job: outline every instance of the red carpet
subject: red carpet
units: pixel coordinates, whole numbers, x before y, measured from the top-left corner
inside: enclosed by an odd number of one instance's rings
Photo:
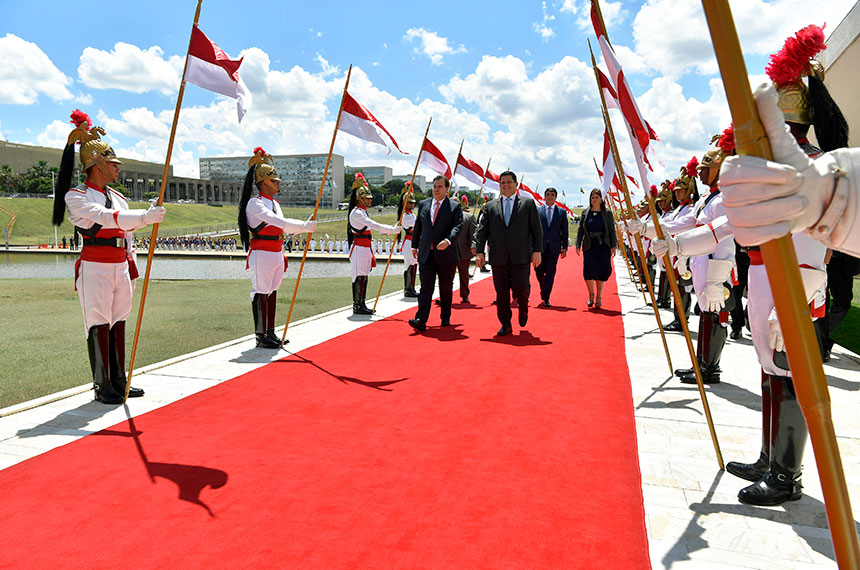
[[[579,257],[562,260],[551,309],[532,308],[528,327],[500,340],[492,336],[497,329],[491,279],[473,286],[473,306],[455,306],[452,328],[438,329],[438,308],[434,306],[428,333],[418,336],[405,324],[412,310],[328,342],[95,435],[88,436],[1,472],[0,568],[297,568],[308,569],[649,568],[631,395],[614,277],[607,285],[603,312],[587,312]]]

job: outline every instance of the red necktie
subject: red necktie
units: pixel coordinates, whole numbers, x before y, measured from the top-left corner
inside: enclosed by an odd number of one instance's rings
[[[436,201],[438,202],[434,202],[434,210],[433,208],[431,223],[435,225],[435,220],[437,216],[438,211],[440,204],[440,202]]]

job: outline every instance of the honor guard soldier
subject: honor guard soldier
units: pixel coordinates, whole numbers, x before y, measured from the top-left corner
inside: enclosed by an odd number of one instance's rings
[[[729,314],[736,301],[732,295],[734,279],[735,257],[734,241],[728,236],[718,237],[713,224],[719,218],[725,219],[722,198],[718,185],[719,169],[725,157],[734,152],[734,137],[731,127],[712,139],[719,147],[705,153],[697,168],[700,180],[709,189],[709,193],[702,198],[694,209],[696,229],[686,231],[652,242],[652,249],[658,257],[667,253],[681,257],[689,257],[693,283],[700,311],[697,341],[697,356],[704,383],[718,383],[721,377],[720,360],[727,336]],[[682,383],[696,384],[694,369],[675,370]]]
[[[61,225],[67,207],[69,219],[83,239],[80,257],[75,266],[75,286],[81,302],[96,400],[109,404],[123,403],[126,389],[125,356],[125,321],[130,313],[134,281],[138,276],[133,248],[133,230],[162,221],[166,209],[153,205],[147,210],[130,210],[126,198],[107,185],[118,180],[121,163],[110,146],[100,138],[106,133],[101,127],[92,126],[90,118],[77,109],[71,116],[76,127],[69,136],[62,157],[55,188],[53,222],[55,226]],[[70,190],[76,143],[80,143],[80,157],[82,168],[86,173],[86,181]],[[145,394],[141,388],[130,387],[128,397],[140,397]]]
[[[813,184],[806,190],[815,189],[795,210],[804,221],[796,224],[798,231],[815,226],[830,232],[839,214],[823,208],[827,195],[835,195],[840,171],[839,157],[850,165],[849,155],[843,149],[822,157],[821,150],[828,152],[848,146],[848,125],[823,83],[823,67],[812,58],[825,48],[823,29],[812,24],[789,38],[780,52],[772,56],[766,71],[774,86],[758,89],[756,96],[762,123],[772,133],[769,137],[775,159],[790,165],[782,166],[758,159],[757,175],[770,166],[780,167],[765,180],[777,183],[781,180],[790,181],[795,188],[804,180],[824,180],[824,184]],[[749,504],[769,506],[800,498],[802,494],[801,475],[802,460],[808,434],[783,349],[782,336],[775,313],[771,288],[760,251],[750,247],[748,307],[753,342],[762,367],[763,438],[759,460],[750,464],[730,462],[725,467],[730,473],[755,483],[739,491],[739,501]],[[745,203],[750,179],[745,180],[739,167],[755,157],[734,157],[727,160],[722,170],[723,184],[731,189],[724,198],[733,223],[740,228],[767,224],[779,218],[779,208],[752,210],[739,217],[730,207]],[[811,302],[811,315],[818,316],[817,300],[826,283],[825,260],[826,247],[805,233],[794,233],[792,237],[800,266],[806,300]],[[750,241],[748,232],[738,231],[739,242],[745,245],[759,244],[772,238]],[[814,126],[816,138],[822,149],[812,146],[806,138],[810,126]],[[794,141],[783,132],[779,132],[780,127],[793,134]],[[773,106],[773,99],[777,102],[782,118]],[[804,174],[791,176],[791,170]]]
[[[673,183],[667,179],[661,184],[661,188],[657,196],[657,209],[662,223],[672,218],[674,209],[677,205],[674,200]],[[659,275],[659,284],[658,289],[657,304],[659,308],[670,309],[672,296],[671,289],[668,282],[668,275],[666,269],[663,264],[663,257],[658,255],[656,265]]]
[[[376,266],[376,261],[372,246],[371,230],[376,230],[383,234],[390,235],[398,234],[402,228],[398,225],[394,226],[378,223],[372,220],[367,213],[367,208],[372,205],[373,195],[363,174],[359,172],[355,176],[350,199],[347,229],[348,239],[350,246],[349,255],[352,272],[353,314],[368,315],[374,313],[365,304],[368,283],[369,272]]]
[[[411,298],[418,298],[418,293],[415,288],[417,273],[418,263],[412,254],[412,234],[415,223],[415,217],[414,210],[416,203],[411,182],[406,182],[398,203],[398,219],[400,219],[404,234],[401,249],[404,261],[405,268],[404,273],[404,297]]]
[[[310,220],[306,222],[285,218],[275,196],[280,190],[280,182],[270,156],[258,146],[254,151],[254,155],[250,160],[239,205],[238,221],[240,237],[244,248],[248,253],[246,268],[251,270],[251,300],[257,348],[279,349],[282,341],[274,334],[277,293],[287,268],[287,258],[284,252],[285,234],[312,232],[316,230],[316,220]],[[251,197],[254,185],[258,191],[258,195]]]

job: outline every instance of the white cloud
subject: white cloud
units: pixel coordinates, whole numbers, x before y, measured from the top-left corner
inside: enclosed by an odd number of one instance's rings
[[[320,54],[318,52],[314,60],[318,62],[322,68],[323,76],[326,77],[333,75],[337,75],[340,71],[340,67],[332,65]]]
[[[37,102],[42,92],[55,101],[69,100],[74,97],[68,88],[73,80],[61,72],[37,44],[25,40],[12,34],[8,34],[0,39],[0,60],[4,61],[0,69],[0,103],[7,104],[29,105]]]
[[[532,24],[534,31],[541,37],[543,41],[547,41],[555,36],[555,32],[549,25],[549,23],[556,19],[554,15],[548,14],[547,9],[546,2],[542,2],[542,7],[543,19],[541,23],[536,22]]]
[[[410,28],[402,38],[411,43],[417,38],[420,43],[420,49],[415,47],[415,53],[422,53],[430,58],[433,65],[442,65],[444,55],[462,53],[466,52],[466,48],[462,45],[453,47],[448,44],[448,39],[440,36],[435,32],[429,31],[423,28]]]
[[[559,10],[562,13],[568,13],[573,14],[576,18],[577,23],[580,28],[586,30],[592,30],[593,26],[590,15],[591,4],[591,0],[564,0]],[[610,32],[627,18],[627,11],[623,9],[621,0],[614,1],[608,0],[601,0],[600,5],[601,12],[605,25]]]
[[[37,135],[36,140],[37,144],[41,146],[56,148],[64,148],[66,144],[68,136],[74,126],[68,121],[55,120],[48,124],[41,133]]]
[[[161,47],[153,46],[144,50],[136,46],[118,41],[110,52],[91,47],[85,48],[80,58],[78,73],[80,80],[91,89],[118,89],[135,93],[142,93],[156,91],[166,95],[177,92],[184,63],[184,57],[174,56],[165,59]]]
[[[701,3],[691,0],[680,2],[676,0],[652,0],[641,7],[632,25],[636,53],[640,54],[645,64],[661,74],[674,79],[692,71],[702,75],[711,75],[718,72],[716,61]],[[817,4],[813,11],[807,0],[732,0],[731,5],[742,48],[746,54],[769,54],[778,51],[787,37],[810,23],[831,23],[830,32],[854,4],[854,0],[834,0]],[[756,73],[762,70],[749,70]]]
[[[0,140],[7,140],[3,135],[2,131],[0,131]],[[0,122],[0,125],[2,125],[2,122]]]
[[[93,102],[93,98],[91,94],[87,93],[79,92],[75,97],[74,102],[79,105],[84,106],[90,106]]]

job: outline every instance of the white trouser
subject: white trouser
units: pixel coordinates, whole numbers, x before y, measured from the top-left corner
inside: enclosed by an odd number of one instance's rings
[[[129,266],[127,262],[115,263],[106,263],[81,260],[76,285],[84,317],[85,336],[89,334],[89,329],[94,326],[107,324],[111,327],[117,322],[126,320],[130,312],[134,286],[129,274]]]
[[[790,372],[777,367],[773,362],[773,350],[769,344],[769,326],[768,319],[774,307],[774,302],[767,274],[765,265],[750,265],[748,276],[748,315],[753,343],[761,366],[765,373],[780,376],[791,376]]]
[[[352,272],[352,280],[355,281],[356,277],[369,275],[373,267],[374,255],[371,248],[353,244],[349,256]]]
[[[413,265],[417,265],[417,259],[415,259],[412,253],[412,243],[411,239],[407,239],[403,241],[402,252],[405,266],[408,268]]]
[[[255,294],[262,294],[267,295],[278,290],[282,282],[285,272],[283,252],[275,252],[260,250],[252,250],[249,255],[248,260],[248,265],[251,272],[252,289],[251,294],[252,301]]]

